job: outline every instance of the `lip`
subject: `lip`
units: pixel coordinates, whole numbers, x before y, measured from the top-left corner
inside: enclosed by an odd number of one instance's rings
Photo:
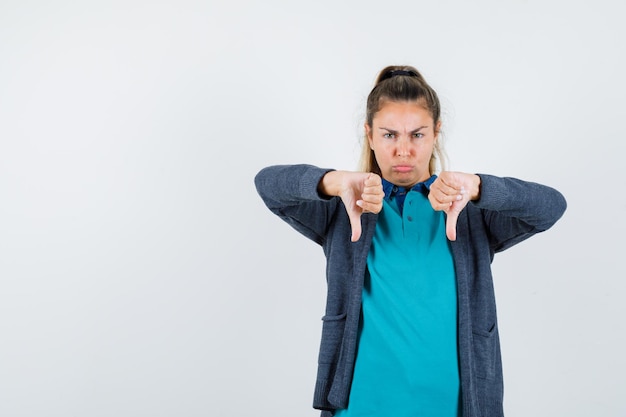
[[[413,170],[413,166],[409,165],[397,165],[392,167],[395,172],[403,173],[407,173]]]

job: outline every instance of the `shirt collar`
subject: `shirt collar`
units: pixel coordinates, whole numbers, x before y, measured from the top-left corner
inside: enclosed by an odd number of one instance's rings
[[[431,177],[424,181],[416,184],[407,191],[405,187],[398,186],[382,178],[383,192],[384,190],[385,198],[388,200],[393,197],[398,193],[402,194],[406,194],[410,191],[418,191],[426,195],[429,193],[430,187],[437,177],[436,175],[432,175]]]

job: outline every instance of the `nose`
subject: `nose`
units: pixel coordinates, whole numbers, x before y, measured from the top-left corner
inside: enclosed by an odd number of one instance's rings
[[[410,145],[409,141],[405,138],[400,138],[397,143],[397,147],[396,152],[397,152],[397,156],[409,156],[410,154]]]

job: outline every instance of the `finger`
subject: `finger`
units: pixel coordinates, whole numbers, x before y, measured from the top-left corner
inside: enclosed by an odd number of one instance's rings
[[[460,187],[458,174],[457,176],[456,173],[448,171],[443,171],[445,172],[441,172],[437,179],[442,181],[441,182],[441,183],[453,188],[458,188]]]
[[[383,200],[384,196],[384,192],[380,189],[372,189],[370,190],[366,189],[361,195],[361,199],[368,202],[380,202]]]
[[[445,209],[456,202],[463,200],[464,196],[466,193],[464,188],[461,188],[452,192],[448,194],[444,192],[440,189],[432,189],[432,187],[428,197],[431,204],[435,210],[440,210]]]
[[[379,213],[382,209],[384,194],[381,186],[379,190],[374,190],[373,192],[369,193],[364,192],[361,196],[361,200],[359,200],[359,205],[365,212]]]
[[[431,207],[436,211],[446,211],[450,209],[451,205],[451,203],[439,202],[431,200],[430,203],[431,203]]]
[[[444,195],[454,195],[458,194],[459,190],[459,189],[443,182],[441,182],[434,187],[431,187],[431,191],[433,191],[439,194]]]
[[[348,213],[351,226],[351,241],[354,242],[358,241],[360,237],[362,232],[361,227],[361,212],[352,211]],[[360,205],[361,201],[357,201],[357,205]]]
[[[381,177],[375,174],[371,173],[370,173],[366,179],[365,178],[364,185],[365,187],[374,186],[382,186],[382,182]]]
[[[375,185],[368,185],[364,186],[363,191],[364,194],[384,194],[384,190],[383,189],[382,184],[377,184]]]
[[[434,194],[437,197],[442,200],[446,197],[451,196],[455,197],[461,194],[463,187],[455,187],[441,181],[437,183],[434,183],[431,187],[430,192]]]
[[[431,191],[428,196],[429,201],[433,209],[437,211],[441,211],[443,209],[440,207],[440,203],[436,198],[431,189]]]
[[[375,206],[382,205],[383,200],[382,196],[380,196],[374,195],[376,196],[368,195],[363,195],[361,200],[360,201],[364,204],[359,206],[364,209],[364,210],[371,206]]]
[[[377,213],[379,213],[382,209],[382,200],[378,201],[372,201],[370,202],[362,200],[360,200],[356,203],[363,209],[364,212]]]
[[[447,212],[446,225],[446,234],[447,238],[451,241],[456,241],[456,227],[458,219],[459,213],[455,210],[451,210]]]
[[[431,191],[428,196],[429,201],[431,205],[434,210],[439,211],[445,210],[445,211],[449,210],[452,205],[456,202],[462,200],[462,196],[460,195],[454,196],[450,196]]]
[[[381,187],[380,189],[376,188],[368,188],[364,189],[360,197],[364,200],[370,202],[377,201],[381,201],[384,197],[384,192]]]
[[[368,203],[381,203],[384,197],[384,194],[371,194],[365,193],[361,195],[361,200]]]

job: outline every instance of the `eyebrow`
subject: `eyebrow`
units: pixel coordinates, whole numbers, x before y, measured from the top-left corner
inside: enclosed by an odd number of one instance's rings
[[[389,133],[396,134],[398,133],[398,131],[384,127],[379,127],[379,129],[388,131]],[[428,128],[428,126],[422,126],[420,127],[415,129],[411,131],[411,133],[415,133],[418,132],[423,129]]]

